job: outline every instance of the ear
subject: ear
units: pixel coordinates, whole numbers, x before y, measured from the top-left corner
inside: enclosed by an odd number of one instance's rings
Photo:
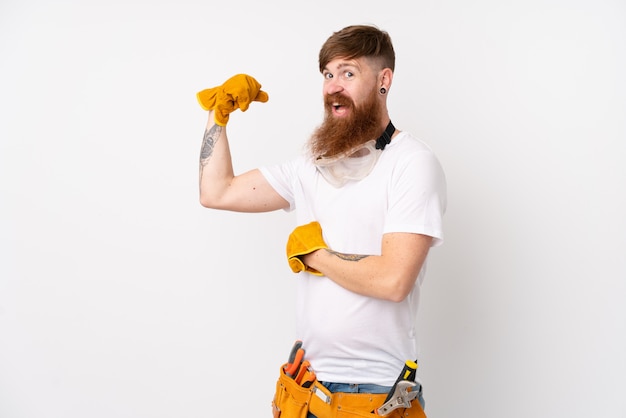
[[[392,83],[393,77],[393,71],[389,68],[385,68],[380,71],[379,76],[379,87],[383,87],[388,91],[389,91]]]

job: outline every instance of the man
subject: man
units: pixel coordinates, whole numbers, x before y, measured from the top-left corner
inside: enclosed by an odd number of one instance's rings
[[[417,357],[415,317],[429,249],[443,242],[442,219],[446,203],[446,186],[444,173],[435,155],[423,142],[393,126],[387,107],[387,96],[392,84],[395,66],[395,54],[389,34],[373,26],[358,25],[346,27],[332,34],[319,51],[319,65],[323,78],[325,120],[312,134],[305,154],[283,164],[257,169],[238,175],[234,175],[226,131],[229,113],[239,108],[245,112],[252,101],[266,102],[269,98],[254,78],[240,73],[220,86],[197,93],[200,104],[210,112],[200,156],[200,202],[204,207],[245,212],[286,211],[296,210],[298,225],[287,240],[287,256],[290,267],[298,274],[296,326],[307,364],[294,372],[306,371],[308,377],[295,379],[282,369],[274,402],[274,415],[286,418],[304,413],[321,418],[335,414],[328,408],[357,411],[354,416],[378,411],[406,362]],[[412,383],[407,392],[415,399],[410,408],[396,408],[389,416],[424,417],[420,383]]]

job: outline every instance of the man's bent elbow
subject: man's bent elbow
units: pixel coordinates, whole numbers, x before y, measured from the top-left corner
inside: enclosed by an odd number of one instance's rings
[[[405,300],[408,295],[411,292],[395,291],[391,293],[388,296],[387,300],[388,300],[395,303],[399,303]]]
[[[200,196],[199,201],[200,205],[205,208],[213,208],[210,201],[202,196]]]
[[[405,300],[414,288],[415,284],[415,279],[411,280],[407,278],[397,280],[395,284],[389,288],[389,290],[386,299],[392,302],[399,303]]]
[[[218,209],[220,208],[219,199],[216,198],[205,193],[201,193],[199,197],[199,201],[200,205],[206,208],[213,209]]]

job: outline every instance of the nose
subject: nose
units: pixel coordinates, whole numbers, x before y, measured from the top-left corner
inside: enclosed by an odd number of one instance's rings
[[[326,95],[330,95],[344,91],[344,87],[338,79],[334,78],[335,79],[326,80],[325,84],[324,85],[324,92]]]

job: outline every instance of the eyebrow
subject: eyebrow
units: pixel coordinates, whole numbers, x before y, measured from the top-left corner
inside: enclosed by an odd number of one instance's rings
[[[339,70],[345,67],[353,67],[358,69],[359,67],[358,65],[353,62],[345,61],[341,61],[337,66],[335,70]],[[329,66],[325,66],[323,70],[324,71],[332,71],[327,67]]]

